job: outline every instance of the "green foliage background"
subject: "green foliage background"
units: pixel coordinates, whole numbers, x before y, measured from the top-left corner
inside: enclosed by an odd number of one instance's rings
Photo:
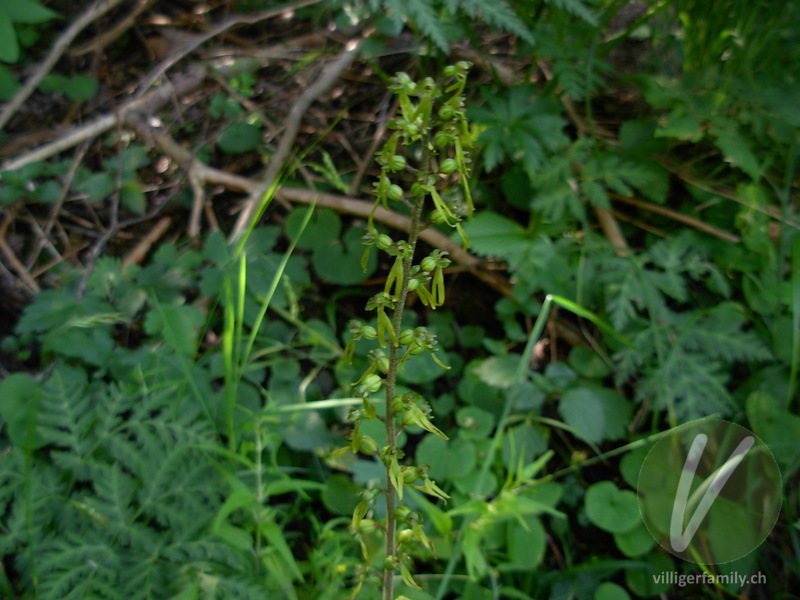
[[[369,61],[407,32],[414,33],[417,73],[432,76],[470,41],[478,68],[489,74],[479,89],[469,88],[468,112],[476,145],[472,164],[476,213],[464,226],[475,254],[510,273],[513,298],[479,292],[479,311],[411,309],[411,319],[436,331],[447,373],[424,359],[408,365],[399,382],[426,397],[448,442],[405,430],[416,462],[423,462],[452,499],[446,504],[409,494],[436,549],[416,557],[421,591],[398,586],[408,598],[624,599],[684,596],[651,577],[667,569],[689,574],[699,569],[658,550],[638,516],[634,491],[648,436],[695,418],[715,416],[748,426],[771,447],[784,474],[783,514],[766,544],[738,562],[718,566],[720,573],[767,573],[765,586],[697,586],[696,597],[790,597],[800,574],[797,490],[800,429],[797,380],[800,363],[800,246],[797,191],[800,130],[800,8],[796,2],[563,0],[368,0],[302,13],[310,27],[325,19],[376,25]],[[385,267],[374,260],[360,269],[362,224],[326,209],[294,208],[282,225],[259,226],[239,249],[215,231],[198,244],[162,243],[144,266],[123,267],[114,256],[101,257],[82,291],[82,269],[63,267],[57,285],[36,295],[3,350],[37,360],[36,373],[12,373],[0,383],[0,595],[9,598],[347,598],[364,569],[383,559],[377,539],[361,546],[347,530],[360,490],[382,486],[382,464],[362,458],[330,459],[330,450],[342,445],[353,377],[367,365],[367,348],[357,345],[352,368],[341,360],[350,320]],[[117,160],[78,169],[72,188],[97,203],[108,199],[120,177],[122,210],[141,216],[147,207],[140,176],[158,152],[136,142]],[[51,35],[58,15],[33,2],[0,2],[0,59],[11,65],[39,51],[38,34]],[[69,161],[52,160],[2,174],[0,205],[53,205]],[[259,151],[259,127],[241,120],[241,108],[224,93],[212,103],[213,116],[226,124],[215,146],[232,157]],[[54,75],[40,85],[43,94],[61,88],[73,101],[93,97],[99,89],[83,75]],[[565,299],[532,357],[523,351],[548,293]],[[346,169],[327,153],[312,165],[333,191],[347,189]],[[518,68],[507,79],[481,50],[495,42]],[[0,64],[0,98],[9,99],[18,87],[18,71]],[[479,283],[448,280],[465,306]],[[609,213],[621,224],[618,239],[600,225]],[[376,598],[374,581],[357,597]],[[264,2],[249,2],[241,10],[263,9]]]

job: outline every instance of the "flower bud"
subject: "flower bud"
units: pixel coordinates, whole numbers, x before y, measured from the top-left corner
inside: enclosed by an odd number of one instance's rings
[[[437,264],[436,259],[430,256],[424,258],[421,263],[421,267],[422,271],[431,272],[436,268]]]
[[[363,454],[370,456],[377,454],[378,450],[377,442],[374,438],[365,435],[360,437],[358,443],[358,450]]]
[[[388,164],[389,168],[393,171],[398,171],[404,169],[406,166],[406,160],[403,156],[399,155],[393,155],[389,160]]]
[[[376,392],[380,389],[382,384],[382,380],[380,376],[375,374],[371,374],[364,379],[363,384],[366,388],[372,392]]]
[[[456,159],[448,158],[441,162],[440,169],[441,173],[448,175],[456,171],[458,166]]]
[[[437,208],[431,212],[430,219],[431,223],[438,224],[444,223],[446,220],[445,216],[440,209]]]
[[[375,339],[377,336],[377,331],[373,326],[366,325],[361,328],[361,333],[364,338],[369,339]]]
[[[376,524],[374,520],[370,519],[362,519],[358,525],[358,529],[359,533],[364,534],[368,534],[373,532],[376,528]]]
[[[452,137],[451,135],[441,131],[440,131],[435,134],[434,139],[434,145],[439,148],[444,148],[452,142]]]
[[[403,190],[399,185],[394,184],[389,187],[387,191],[387,196],[390,200],[397,201],[403,198],[404,193]]]
[[[393,245],[393,240],[389,235],[385,234],[380,234],[376,240],[376,244],[379,249],[383,250],[387,249]]]
[[[416,467],[409,467],[404,470],[402,474],[404,483],[410,484],[418,480],[419,476],[418,472]],[[404,414],[409,414],[408,412]]]
[[[401,345],[407,345],[413,342],[415,337],[413,329],[408,328],[401,330],[398,339]]]
[[[413,535],[413,531],[410,529],[402,529],[398,534],[398,539],[400,543],[404,543],[406,544],[412,542],[414,538]]]

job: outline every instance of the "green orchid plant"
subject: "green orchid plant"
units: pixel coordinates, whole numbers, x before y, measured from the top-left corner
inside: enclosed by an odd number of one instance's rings
[[[400,115],[390,126],[395,130],[376,157],[382,171],[374,186],[375,202],[364,239],[364,263],[374,247],[394,260],[383,289],[368,300],[366,310],[376,312],[376,326],[355,321],[350,324],[351,338],[345,349],[345,361],[352,361],[355,344],[362,339],[372,341],[376,346],[369,352],[367,369],[354,384],[355,393],[362,398],[361,408],[350,410],[349,419],[353,424],[349,437],[350,445],[335,452],[334,456],[349,452],[378,457],[386,468],[386,488],[365,490],[353,514],[350,531],[359,538],[366,563],[370,564],[367,538],[380,530],[384,537],[384,551],[381,576],[384,600],[394,600],[394,583],[398,573],[406,585],[420,589],[411,571],[413,553],[421,547],[433,552],[433,544],[426,535],[419,514],[403,504],[404,490],[408,486],[445,501],[450,497],[429,477],[427,464],[411,465],[397,441],[403,429],[416,425],[429,434],[448,439],[432,422],[430,404],[415,392],[398,393],[397,379],[400,366],[426,351],[444,369],[449,368],[437,358],[437,338],[427,327],[404,327],[404,310],[409,293],[416,293],[423,304],[433,310],[445,303],[444,270],[451,264],[446,252],[437,249],[415,264],[415,252],[420,233],[432,224],[443,224],[458,231],[466,248],[469,243],[459,222],[474,211],[469,185],[471,135],[466,120],[463,95],[470,63],[460,62],[443,69],[447,82],[442,86],[430,77],[416,83],[404,72],[393,77],[390,90],[398,96]],[[403,203],[411,210],[408,239],[398,240],[378,231],[372,219],[378,206],[389,208],[392,203]],[[382,448],[375,438],[362,432],[362,424],[377,419],[383,423],[387,443]],[[444,200],[452,196],[442,193],[456,184],[461,186],[463,202]],[[380,494],[385,498],[385,519],[373,519]],[[374,396],[383,389],[384,409],[379,411]],[[357,595],[370,571],[366,569],[352,596]]]

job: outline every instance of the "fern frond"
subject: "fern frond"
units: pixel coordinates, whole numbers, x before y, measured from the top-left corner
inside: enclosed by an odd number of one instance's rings
[[[552,5],[563,11],[578,17],[587,23],[593,26],[598,26],[597,18],[593,11],[581,0],[546,0],[547,5]]]
[[[710,415],[729,416],[736,408],[726,387],[728,378],[718,362],[712,361],[706,355],[686,353],[676,351],[671,353],[665,363],[647,374],[639,384],[638,394],[653,399],[655,408],[671,411],[679,421],[684,422]]]
[[[86,374],[83,370],[59,365],[42,387],[38,419],[39,433],[44,441],[69,450],[76,459],[74,463],[76,467],[75,476],[81,479],[88,477],[88,466],[81,463],[92,444],[89,434],[95,419],[92,398],[87,389],[88,385]]]
[[[710,357],[730,363],[737,362],[758,362],[773,359],[772,353],[757,335],[749,331],[744,331],[745,317],[742,307],[734,302],[725,302],[713,308],[700,318],[689,323],[687,327],[682,331],[677,343],[688,351],[698,352]]]
[[[471,17],[479,19],[493,27],[507,31],[514,34],[530,44],[534,44],[534,37],[532,33],[514,12],[505,0],[446,0],[447,8],[454,14],[463,11]]]

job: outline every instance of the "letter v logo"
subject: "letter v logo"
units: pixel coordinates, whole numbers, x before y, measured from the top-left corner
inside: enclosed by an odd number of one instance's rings
[[[680,478],[674,502],[670,528],[670,542],[673,549],[677,552],[682,552],[687,549],[700,525],[728,480],[755,442],[755,438],[751,435],[743,439],[725,462],[710,476],[705,480],[695,492],[695,496],[703,490],[703,495],[685,530],[682,529],[687,507],[691,485],[699,463],[708,440],[708,435],[701,433],[695,437],[688,454]]]

